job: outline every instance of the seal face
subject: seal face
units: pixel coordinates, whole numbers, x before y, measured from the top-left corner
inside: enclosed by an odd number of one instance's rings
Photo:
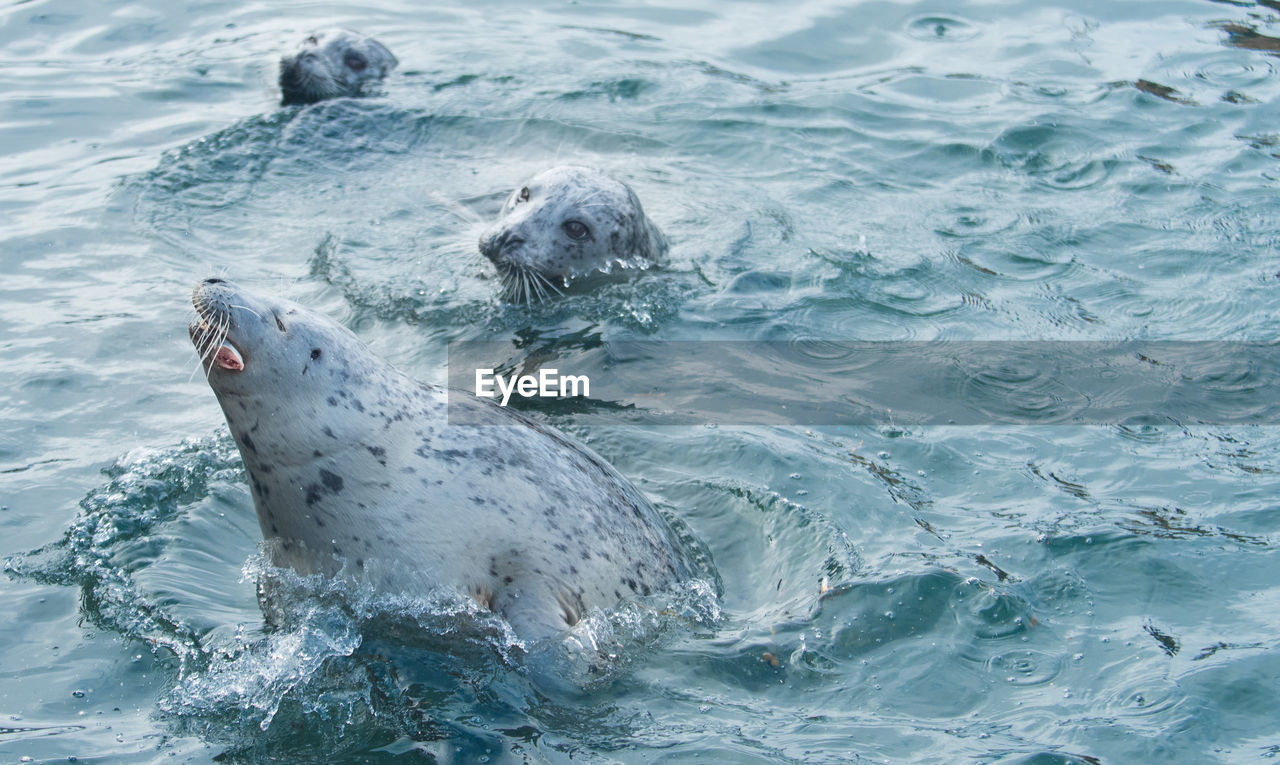
[[[558,166],[540,173],[513,192],[504,205],[498,219],[479,239],[480,252],[497,266],[509,298],[524,303],[567,287],[572,281],[596,273],[612,273],[615,269],[648,268],[658,264],[669,247],[661,231],[647,218],[639,200],[630,187],[596,169],[579,166]]]
[[[207,279],[193,290],[197,316],[188,330],[244,460],[260,524],[273,563],[307,574],[354,578],[387,593],[424,593],[438,587],[455,587],[505,617],[520,638],[535,641],[560,635],[593,607],[608,608],[627,596],[644,595],[690,575],[693,567],[669,526],[643,495],[599,456],[555,430],[483,399],[456,395],[449,407],[468,424],[449,424],[445,390],[413,380],[374,355],[346,328],[297,304],[247,291],[221,279]]]
[[[324,30],[311,35],[304,40],[297,53],[281,58],[279,79],[283,105],[314,103],[325,99],[344,96],[357,96],[383,79],[399,63],[389,50],[375,39],[344,30]]]

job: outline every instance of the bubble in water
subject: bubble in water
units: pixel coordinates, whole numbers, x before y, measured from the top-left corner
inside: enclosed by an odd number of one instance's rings
[[[973,25],[961,19],[943,16],[925,16],[914,19],[908,23],[906,30],[911,37],[921,40],[943,41],[952,42],[972,39],[980,34],[980,30]]]

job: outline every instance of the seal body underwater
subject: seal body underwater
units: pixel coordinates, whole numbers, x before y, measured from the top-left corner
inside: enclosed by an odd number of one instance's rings
[[[296,53],[281,58],[279,76],[283,105],[315,103],[328,98],[360,95],[377,85],[399,62],[385,46],[372,38],[344,30],[333,29],[316,32],[305,39]]]
[[[196,314],[189,331],[243,458],[259,520],[273,564],[310,574],[353,578],[386,593],[425,593],[440,587],[454,587],[505,617],[520,639],[538,641],[564,634],[591,608],[609,608],[627,597],[645,595],[692,575],[692,563],[670,527],[644,496],[600,457],[559,432],[486,400],[456,393],[413,380],[373,354],[344,326],[292,302],[253,293],[221,279],[207,279],[193,290]]]
[[[627,185],[594,168],[566,164],[537,174],[509,196],[496,220],[480,237],[479,249],[498,269],[509,297],[523,303],[569,286],[572,281],[598,273],[611,273],[619,270],[648,268],[660,263],[669,246],[658,227],[646,216],[637,195]]]

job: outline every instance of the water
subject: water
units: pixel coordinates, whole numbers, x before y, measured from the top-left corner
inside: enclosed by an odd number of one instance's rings
[[[423,378],[442,380],[449,341],[504,340],[549,347],[626,340],[1273,340],[1279,283],[1275,45],[1280,19],[1269,2],[625,4],[485,3],[479,6],[14,2],[0,10],[0,239],[0,413],[0,552],[11,575],[0,581],[0,759],[42,762],[566,762],[1254,762],[1277,754],[1277,429],[1204,425],[639,428],[542,415],[592,445],[707,545],[721,590],[674,593],[671,618],[633,607],[599,617],[598,632],[624,649],[612,675],[579,698],[546,698],[519,673],[520,654],[500,622],[455,603],[362,601],[352,614],[319,582],[293,582],[297,622],[266,630],[254,595],[258,534],[244,477],[212,394],[198,377],[185,329],[189,285],[212,272],[275,291],[335,315],[393,362]],[[505,305],[475,239],[516,182],[554,163],[596,163],[631,183],[674,246],[666,269],[533,307]],[[311,29],[334,24],[377,35],[402,61],[381,98],[277,109],[272,61]]]

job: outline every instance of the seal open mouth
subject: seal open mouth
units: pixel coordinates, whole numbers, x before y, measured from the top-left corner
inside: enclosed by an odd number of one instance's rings
[[[198,316],[189,324],[189,334],[203,364],[206,359],[211,359],[211,364],[228,371],[235,372],[243,371],[245,364],[243,356],[227,336],[230,329],[230,317],[228,313],[211,304],[208,296],[203,294],[203,283],[193,291],[192,301]]]

